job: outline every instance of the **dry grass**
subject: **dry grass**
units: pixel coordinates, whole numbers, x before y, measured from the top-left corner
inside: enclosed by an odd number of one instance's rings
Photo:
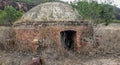
[[[119,45],[120,41],[120,33],[119,35],[120,31],[119,26],[117,27],[119,28],[117,28],[113,26],[107,26],[103,28],[100,27],[100,29],[99,27],[96,33],[97,36],[98,34],[97,40],[98,38],[99,47],[98,48],[98,52],[102,52],[103,54],[106,53],[111,54],[115,53],[119,53],[120,51],[120,43]]]
[[[37,54],[32,54],[34,57],[34,55],[37,56],[42,56],[45,60],[46,65],[82,65],[97,64],[95,65],[102,64],[100,65],[105,64],[109,62],[107,60],[109,59],[104,59],[104,58],[100,60],[98,58],[96,61],[96,58],[92,58],[96,56],[95,53],[96,55],[96,53],[101,55],[106,54],[106,55],[109,54],[120,54],[120,34],[119,36],[120,30],[118,29],[114,29],[116,30],[110,29],[98,29],[96,33],[97,37],[98,35],[97,40],[99,44],[98,48],[96,48],[94,49],[92,44],[88,43],[90,44],[85,47],[80,49],[82,50],[78,51],[69,51],[65,49],[61,46],[56,45],[56,43],[52,41],[49,40],[45,41],[49,43],[46,43],[39,49],[38,50],[39,53]],[[30,51],[26,49],[29,49],[25,47],[27,46],[23,46],[19,44],[15,46],[18,48],[17,49],[23,50],[26,51]],[[10,47],[9,43],[6,43],[6,44],[2,42],[3,43],[0,43],[1,48],[5,46],[6,46],[7,49],[9,49],[9,45]],[[4,39],[8,38],[10,37],[6,37]],[[104,62],[104,60],[106,61],[108,62]],[[0,32],[2,35],[3,33]],[[18,42],[21,43],[23,42]],[[112,63],[111,59],[110,60]],[[8,33],[7,31],[6,33]],[[0,39],[2,39],[1,37]]]

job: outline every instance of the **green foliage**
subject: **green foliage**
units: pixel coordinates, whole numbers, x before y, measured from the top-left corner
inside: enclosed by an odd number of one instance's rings
[[[27,3],[38,4],[46,2],[50,2],[61,1],[59,0],[11,0],[14,1],[23,2]]]
[[[0,12],[0,24],[11,24],[18,19],[23,15],[23,12],[19,11],[18,11],[14,8],[11,6],[6,7],[3,11],[2,9]]]
[[[120,20],[113,20],[113,23],[120,23]]]
[[[94,21],[94,23],[105,23],[105,25],[108,25],[111,21],[112,23],[112,21],[115,17],[115,10],[114,6],[110,6],[109,4],[101,3],[103,4],[98,4],[98,2],[94,1],[89,2],[85,1],[79,1],[76,3],[72,3],[71,5],[78,10],[79,14],[84,18],[82,19],[86,19]]]

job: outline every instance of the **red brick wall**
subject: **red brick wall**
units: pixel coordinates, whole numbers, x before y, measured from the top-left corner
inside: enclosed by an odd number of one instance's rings
[[[34,51],[37,45],[36,46],[36,42],[33,41],[36,39],[40,40],[44,39],[46,40],[42,43],[47,44],[49,45],[49,41],[53,41],[54,42],[59,46],[61,45],[61,37],[60,32],[63,31],[68,30],[72,30],[77,32],[76,35],[76,40],[75,49],[79,50],[81,48],[82,42],[81,44],[81,39],[83,36],[83,32],[85,32],[91,30],[89,27],[85,26],[46,26],[48,27],[33,28],[24,29],[22,28],[23,29],[18,28],[14,28],[15,34],[16,32],[15,38],[16,36],[16,43],[18,44],[19,48],[19,49],[23,50],[24,49],[28,49]],[[89,35],[91,35],[90,33]]]

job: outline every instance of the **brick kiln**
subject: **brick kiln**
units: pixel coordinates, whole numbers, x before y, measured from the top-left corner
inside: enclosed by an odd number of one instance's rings
[[[37,51],[37,48],[41,45],[50,45],[51,43],[55,43],[58,47],[62,47],[67,49],[70,50],[79,50],[81,48],[85,47],[88,43],[88,38],[89,40],[92,36],[92,28],[88,21],[80,20],[78,14],[73,8],[66,4],[55,2],[51,2],[53,3],[47,3],[39,5],[29,11],[24,15],[23,16],[20,20],[14,23],[13,29],[15,33],[15,42],[18,46],[18,49],[21,50],[28,50]]]

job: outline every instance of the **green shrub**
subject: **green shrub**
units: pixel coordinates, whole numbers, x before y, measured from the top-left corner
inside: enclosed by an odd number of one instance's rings
[[[50,2],[61,1],[59,0],[13,0],[11,1],[23,2],[30,4],[38,4],[46,2]]]
[[[13,24],[13,22],[20,18],[23,14],[23,12],[19,11],[18,11],[14,8],[11,6],[6,7],[3,11],[2,9],[0,12],[0,24]]]

